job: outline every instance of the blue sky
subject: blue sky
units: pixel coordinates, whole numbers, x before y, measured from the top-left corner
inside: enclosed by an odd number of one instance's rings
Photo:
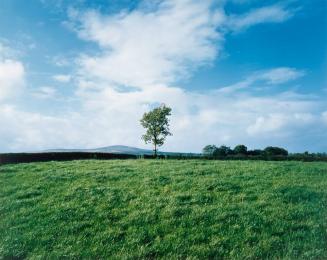
[[[162,150],[199,152],[206,144],[226,145],[233,146],[242,142],[251,148],[263,148],[269,145],[283,146],[292,151],[327,151],[327,4],[325,0],[310,1],[306,0],[275,1],[243,0],[205,1],[182,0],[150,1],[114,0],[100,1],[32,0],[27,3],[19,0],[2,0],[0,4],[0,152],[24,151],[53,148],[78,148],[103,146],[120,144],[147,148],[140,138],[143,130],[139,124],[139,119],[143,113],[157,104],[165,103],[173,108],[171,123],[173,136],[169,138]]]

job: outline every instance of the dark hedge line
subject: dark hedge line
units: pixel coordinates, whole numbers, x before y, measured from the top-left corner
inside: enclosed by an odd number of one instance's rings
[[[54,153],[12,153],[0,154],[0,164],[23,163],[35,162],[58,161],[67,161],[74,160],[93,159],[105,160],[114,159],[154,159],[154,156],[150,155],[138,155],[122,154],[100,153],[74,152],[56,152]],[[255,160],[278,161],[303,161],[307,162],[312,161],[323,161],[327,162],[327,157],[325,156],[310,155],[298,154],[290,154],[287,156],[268,156],[260,155],[256,156],[252,155],[239,155],[215,156],[205,156],[201,155],[197,156],[190,156],[182,154],[177,154],[173,155],[159,155],[155,158],[160,159],[195,159],[218,160]]]
[[[67,161],[71,160],[92,159],[99,159],[103,160],[112,159],[136,159],[137,157],[136,155],[122,154],[98,153],[76,152],[55,152],[53,153],[12,153],[0,154],[0,164],[21,163],[35,162],[56,161]]]

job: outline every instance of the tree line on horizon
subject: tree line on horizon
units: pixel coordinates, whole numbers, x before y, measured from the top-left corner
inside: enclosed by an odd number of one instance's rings
[[[218,147],[215,145],[206,145],[202,150],[202,155],[207,158],[224,158],[229,159],[236,158],[240,159],[244,158],[259,159],[272,159],[289,160],[287,159],[296,160],[303,160],[307,161],[314,160],[327,160],[327,153],[309,153],[308,151],[301,153],[290,153],[284,148],[272,146],[269,146],[263,149],[258,149],[248,150],[247,146],[242,144],[238,144],[232,150],[229,146],[222,145]]]
[[[269,146],[262,150],[258,149],[250,150],[248,150],[247,146],[246,146],[242,144],[235,146],[233,150],[229,147],[224,145],[218,147],[215,145],[208,145],[203,148],[202,153],[203,155],[208,156],[218,157],[222,157],[230,155],[247,155],[258,156],[262,155],[275,156],[288,156],[288,152],[286,149],[278,147]]]

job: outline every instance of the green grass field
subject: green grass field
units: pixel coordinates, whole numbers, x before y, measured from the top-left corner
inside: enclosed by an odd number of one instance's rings
[[[36,163],[0,166],[0,258],[57,258],[61,257],[78,258],[164,258],[168,259],[183,258],[273,259],[327,259],[327,163],[239,161],[171,160],[120,160],[102,161],[90,160],[84,161]]]

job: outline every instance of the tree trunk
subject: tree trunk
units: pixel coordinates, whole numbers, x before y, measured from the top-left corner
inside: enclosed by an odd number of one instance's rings
[[[154,157],[157,158],[157,145],[155,142],[154,147]]]

